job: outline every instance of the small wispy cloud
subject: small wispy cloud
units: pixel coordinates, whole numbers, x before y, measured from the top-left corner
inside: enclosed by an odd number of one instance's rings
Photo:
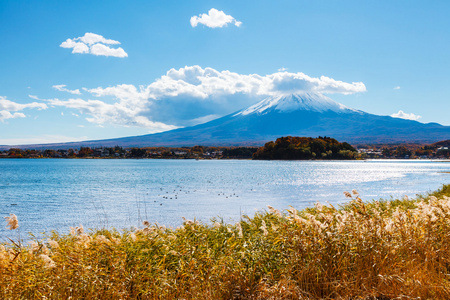
[[[55,107],[62,107],[76,109],[82,113],[92,116],[85,119],[89,122],[94,123],[100,126],[105,123],[127,126],[134,126],[151,128],[151,133],[171,130],[178,127],[165,124],[161,122],[154,122],[141,115],[143,108],[137,107],[131,110],[130,103],[119,103],[111,104],[97,100],[85,100],[77,98],[79,99],[71,99],[67,100],[53,99],[48,100],[50,106]]]
[[[0,122],[3,122],[8,119],[23,118],[27,117],[24,115],[26,114],[15,112],[16,113],[12,113],[8,111],[4,110],[0,110]]]
[[[211,8],[207,14],[203,13],[198,16],[192,16],[190,20],[191,27],[195,27],[199,24],[202,24],[208,27],[212,28],[223,27],[229,24],[233,24],[238,27],[242,26],[242,22],[238,21],[230,15],[225,14],[225,13],[214,8]]]
[[[60,44],[60,47],[65,48],[73,49],[71,53],[87,54],[91,54],[99,56],[127,57],[129,56],[122,47],[114,48],[106,45],[115,45],[122,44],[118,41],[104,38],[103,36],[93,33],[87,32],[84,36],[67,40]]]
[[[406,113],[401,110],[398,111],[398,112],[391,115],[391,117],[404,119],[417,121],[418,120],[423,117],[420,116],[412,113]]]
[[[76,137],[57,135],[44,135],[40,136],[31,136],[23,138],[0,139],[0,145],[15,145],[36,144],[59,143],[67,142],[84,141],[89,138],[86,136]]]
[[[59,91],[66,92],[77,95],[81,95],[81,93],[79,89],[71,90],[67,89],[66,86],[66,85],[53,85],[52,87],[57,90]]]
[[[41,110],[49,108],[45,103],[31,102],[33,103],[22,104],[8,100],[5,96],[0,96],[0,122],[4,122],[4,120],[18,118],[24,118],[26,117],[25,113],[19,112],[25,109],[35,109]]]
[[[401,89],[401,87],[400,86],[396,86],[392,89],[397,90]]]

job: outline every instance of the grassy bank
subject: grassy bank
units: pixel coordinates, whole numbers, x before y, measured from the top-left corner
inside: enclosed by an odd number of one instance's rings
[[[53,234],[47,239],[38,240],[25,246],[19,243],[14,215],[9,218],[11,243],[0,246],[0,298],[5,299],[133,299],[395,299],[450,299],[450,184],[435,193],[412,200],[375,201],[364,203],[355,191],[347,194],[350,202],[339,208],[317,204],[314,208],[298,211],[292,208],[282,212],[270,207],[267,212],[261,212],[234,225],[225,224],[217,220],[207,224],[186,220],[181,228],[171,229],[145,223],[141,229],[130,231],[101,230],[87,233],[82,227],[74,228],[69,235]]]

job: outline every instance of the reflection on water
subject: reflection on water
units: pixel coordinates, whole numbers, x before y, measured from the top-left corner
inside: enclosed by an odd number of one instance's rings
[[[68,232],[70,226],[82,224],[87,228],[114,227],[119,229],[139,226],[143,219],[173,227],[181,224],[181,217],[206,221],[214,217],[221,217],[227,222],[234,222],[243,214],[252,215],[255,211],[264,209],[269,204],[280,209],[286,209],[290,205],[299,208],[313,205],[317,201],[338,204],[347,201],[341,192],[357,189],[365,199],[411,196],[433,190],[450,181],[450,163],[425,161],[397,161],[393,160],[359,161],[249,161],[227,160],[133,160],[1,159],[0,164],[0,216],[6,216],[14,212],[19,218],[22,233],[31,232],[36,233],[53,230]],[[4,237],[6,230],[2,224],[0,234]]]

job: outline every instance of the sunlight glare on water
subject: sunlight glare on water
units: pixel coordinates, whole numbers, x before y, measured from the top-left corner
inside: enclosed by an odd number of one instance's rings
[[[236,160],[128,160],[1,159],[0,164],[0,210],[2,217],[14,212],[19,218],[22,233],[50,231],[69,232],[69,227],[82,224],[87,228],[113,227],[120,229],[139,226],[143,220],[170,226],[179,226],[183,216],[189,219],[195,218],[206,222],[215,217],[221,217],[226,222],[235,222],[244,214],[253,215],[255,211],[264,210],[268,204],[280,209],[286,209],[291,205],[299,209],[313,205],[317,201],[338,204],[347,201],[342,192],[357,189],[365,200],[384,198],[410,196],[435,190],[450,181],[450,163],[443,162],[396,160],[348,161],[258,161]],[[5,226],[0,226],[0,233],[3,237],[6,231]]]

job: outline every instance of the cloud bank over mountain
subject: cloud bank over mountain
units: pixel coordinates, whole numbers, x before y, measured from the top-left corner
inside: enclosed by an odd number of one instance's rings
[[[300,72],[295,73],[283,71],[265,75],[253,74],[241,74],[227,70],[219,71],[208,67],[204,68],[194,65],[176,69],[172,68],[164,75],[145,86],[137,86],[130,84],[121,84],[108,87],[82,88],[86,96],[82,96],[79,89],[71,90],[67,89],[65,85],[55,85],[53,88],[80,96],[76,98],[62,99],[58,98],[46,100],[50,107],[62,107],[75,110],[79,113],[86,115],[85,120],[95,124],[112,124],[122,126],[136,126],[146,128],[151,132],[157,132],[169,130],[179,127],[195,125],[222,116],[251,105],[268,96],[278,96],[304,92],[309,92],[323,94],[353,94],[367,91],[363,82],[343,82],[326,76],[312,77]]]

